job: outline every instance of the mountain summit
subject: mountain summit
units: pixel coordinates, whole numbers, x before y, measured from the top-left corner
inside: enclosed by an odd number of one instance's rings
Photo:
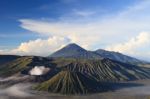
[[[78,45],[74,43],[70,44],[57,51],[48,57],[59,58],[80,58],[93,59],[98,58],[96,59],[101,59],[102,57],[96,54],[86,50]]]
[[[85,51],[85,49],[84,49],[78,45],[74,43],[70,43],[72,44],[68,44],[66,47],[62,48],[65,49],[76,50],[80,50]]]
[[[96,54],[101,56],[105,58],[107,58],[118,61],[125,63],[132,63],[130,64],[134,63],[133,64],[143,63],[144,61],[139,60],[135,58],[128,56],[118,52],[111,51],[107,51],[102,49],[99,49],[93,52],[97,53]]]
[[[99,49],[95,51],[88,51],[85,49],[74,43],[72,43],[57,51],[48,57],[57,58],[77,58],[92,59],[97,59],[110,58],[108,59],[119,61],[124,63],[133,64],[141,64],[145,62],[140,60],[139,60],[135,58],[125,55],[121,53],[111,51],[107,51],[102,49]]]

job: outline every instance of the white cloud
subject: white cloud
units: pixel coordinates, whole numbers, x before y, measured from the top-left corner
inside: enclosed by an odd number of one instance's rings
[[[49,38],[45,40],[41,39],[31,40],[28,42],[21,43],[18,47],[18,48],[10,50],[0,50],[0,54],[12,54],[27,55],[38,55],[47,56],[53,52],[59,49],[70,42],[70,40],[66,38],[60,37],[49,37]]]
[[[85,48],[92,49],[96,46],[96,48],[100,48],[103,44],[103,48],[110,45],[114,46],[118,46],[120,47],[115,47],[115,49],[122,48],[122,53],[123,52],[131,54],[130,53],[132,52],[127,52],[123,51],[123,49],[129,50],[134,48],[130,46],[133,45],[136,47],[133,49],[140,48],[135,52],[142,53],[144,50],[144,53],[149,53],[150,47],[144,46],[145,49],[139,47],[140,44],[145,45],[146,44],[144,43],[149,41],[149,39],[145,40],[147,39],[142,40],[141,37],[150,33],[150,15],[149,11],[150,7],[150,1],[148,0],[144,0],[135,5],[133,5],[116,14],[101,17],[100,18],[98,14],[95,14],[94,19],[92,16],[84,19],[83,17],[78,17],[76,18],[72,16],[66,17],[61,17],[60,20],[56,21],[48,21],[46,22],[41,20],[27,19],[22,19],[18,20],[21,22],[21,27],[27,30],[44,35],[57,38],[58,39],[48,38],[54,42],[54,44],[49,42],[49,40],[41,40],[41,39],[29,41],[29,42],[22,43],[17,49],[15,49],[16,53],[20,52],[26,54],[42,55],[46,55],[48,52],[50,53],[61,47],[61,45],[64,45],[70,42],[73,42],[78,44]],[[128,47],[128,49],[122,47],[122,43],[118,45],[117,43],[120,42],[126,42],[124,41],[128,41],[128,43],[123,43],[124,45]],[[147,33],[143,34],[143,33],[138,37],[134,38],[139,33],[143,31],[147,31]],[[94,13],[81,12],[77,14],[85,14],[89,15]],[[70,41],[65,42],[67,41],[61,39],[65,39],[66,38],[70,40]],[[133,38],[132,40],[128,39]]]
[[[64,38],[60,37],[51,37],[45,40],[40,39],[34,40],[27,42],[22,43],[18,48],[13,51],[20,52],[22,52],[30,55],[33,54],[38,55],[42,54],[40,55],[47,55],[53,52],[63,46],[64,46],[64,44],[68,43],[68,40]]]
[[[29,89],[31,86],[31,84],[16,84],[14,85],[4,89],[0,89],[0,98],[5,99],[5,97],[3,98],[1,97],[6,96],[14,97],[23,98],[35,96],[27,92],[29,91]]]
[[[96,34],[99,32],[94,32],[94,27],[93,27],[89,24],[85,25],[81,24],[77,24],[73,23],[73,24],[65,22],[55,22],[55,23],[39,21],[26,19],[23,19],[19,21],[23,23],[22,24],[21,27],[28,30],[38,33],[46,35],[55,36],[60,37],[58,36],[65,37],[69,38],[72,42],[77,43],[83,46],[84,47],[88,47],[92,45],[94,43],[98,41],[99,41],[100,37],[100,36]],[[91,32],[91,33],[88,32],[92,31]]]
[[[150,25],[149,27],[150,19],[150,14],[148,13],[150,8],[150,1],[146,1],[148,0],[141,2],[138,4],[134,6],[129,7],[123,11],[121,11],[121,12],[111,16],[111,15],[103,17],[99,17],[99,15],[98,15],[93,18],[92,16],[90,19],[78,18],[74,18],[73,16],[69,16],[69,18],[60,18],[63,20],[45,22],[45,21],[36,20],[26,19],[21,19],[20,22],[22,23],[21,26],[22,28],[38,33],[45,35],[63,36],[69,38],[74,42],[84,46],[84,45],[88,45],[88,48],[92,48],[90,47],[94,44],[101,44],[101,42],[112,43],[121,42],[119,41],[125,40],[130,37],[132,37],[136,35],[140,32],[143,31],[150,31]],[[82,13],[87,13],[86,11],[84,12],[82,10]],[[118,39],[115,38],[117,37]],[[110,40],[111,38],[111,42]]]
[[[147,48],[150,48],[150,33],[148,32],[141,32],[140,34],[135,37],[130,39],[129,41],[125,42],[110,46],[109,46],[105,49],[108,50],[120,52],[128,54],[135,56],[135,55],[140,56],[148,55],[148,53],[150,53],[149,49]],[[148,49],[148,52],[147,50]]]
[[[82,12],[82,10],[78,10],[74,9],[73,15],[80,16],[81,17],[85,17],[83,18],[88,17],[89,17],[97,13],[95,12],[97,11],[87,11],[83,10]]]

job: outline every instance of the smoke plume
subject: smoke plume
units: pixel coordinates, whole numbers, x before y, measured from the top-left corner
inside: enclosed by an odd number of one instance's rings
[[[47,73],[47,72],[51,69],[44,66],[36,66],[29,71],[30,75],[42,75]]]

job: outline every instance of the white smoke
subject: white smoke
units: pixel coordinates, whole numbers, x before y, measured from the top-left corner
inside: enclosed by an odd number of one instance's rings
[[[29,71],[30,75],[42,75],[47,73],[47,72],[51,69],[44,66],[36,66]]]
[[[5,78],[1,78],[0,76],[0,82],[10,81],[14,81],[21,80],[25,79],[29,77],[30,76],[27,75],[23,76],[12,76]]]
[[[10,87],[4,89],[0,89],[0,97],[4,96],[2,95],[6,96],[19,97],[25,97],[34,96],[28,92],[30,90],[28,90],[31,86],[31,84],[17,84],[15,85],[14,85]]]

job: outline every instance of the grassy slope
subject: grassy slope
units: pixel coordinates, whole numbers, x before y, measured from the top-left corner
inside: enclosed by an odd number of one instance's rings
[[[145,69],[141,67],[136,66],[123,63],[115,61],[108,59],[98,60],[94,60],[78,59],[65,59],[61,58],[63,59],[57,59],[53,62],[58,65],[56,66],[63,68],[61,69],[66,69],[71,71],[78,72],[91,76],[100,81],[108,81],[108,80],[112,81],[129,80],[139,79],[150,78],[148,69]]]
[[[57,64],[58,68],[60,68],[61,71],[54,76],[50,79],[38,85],[35,89],[43,91],[47,91],[56,93],[67,94],[79,94],[93,92],[98,92],[102,91],[111,90],[111,87],[106,84],[102,83],[105,82],[110,82],[125,80],[132,80],[139,79],[150,78],[148,69],[142,68],[135,66],[114,61],[108,59],[98,60],[72,59],[67,59],[61,58],[53,61],[53,63]]]
[[[26,69],[30,69],[33,66],[38,65],[44,65],[48,66],[57,67],[58,72],[54,73],[54,75],[45,77],[46,79],[47,80],[39,84],[36,88],[37,90],[41,90],[58,93],[67,94],[79,94],[91,92],[95,92],[104,91],[109,89],[109,87],[103,83],[101,82],[108,82],[124,80],[132,80],[139,79],[150,78],[149,73],[149,69],[144,68],[132,65],[126,64],[108,59],[97,60],[83,59],[64,58],[52,59],[50,60],[45,58],[37,57],[22,57],[3,65],[0,68],[0,76],[4,76],[5,77],[13,75],[22,71]]]
[[[10,76],[14,74],[18,73],[24,69],[26,68],[26,66],[32,62],[32,57],[23,57],[19,58],[13,61],[9,62],[5,64],[0,67],[0,75],[3,76]]]
[[[93,92],[91,93],[96,92],[105,91],[109,89],[110,89],[107,84],[97,82],[97,81],[78,72],[73,72],[66,70],[64,71],[62,71],[57,74],[53,77],[47,81],[44,82],[35,87],[35,89],[40,91],[43,90],[41,91],[46,91],[55,93],[68,94],[83,94]]]

